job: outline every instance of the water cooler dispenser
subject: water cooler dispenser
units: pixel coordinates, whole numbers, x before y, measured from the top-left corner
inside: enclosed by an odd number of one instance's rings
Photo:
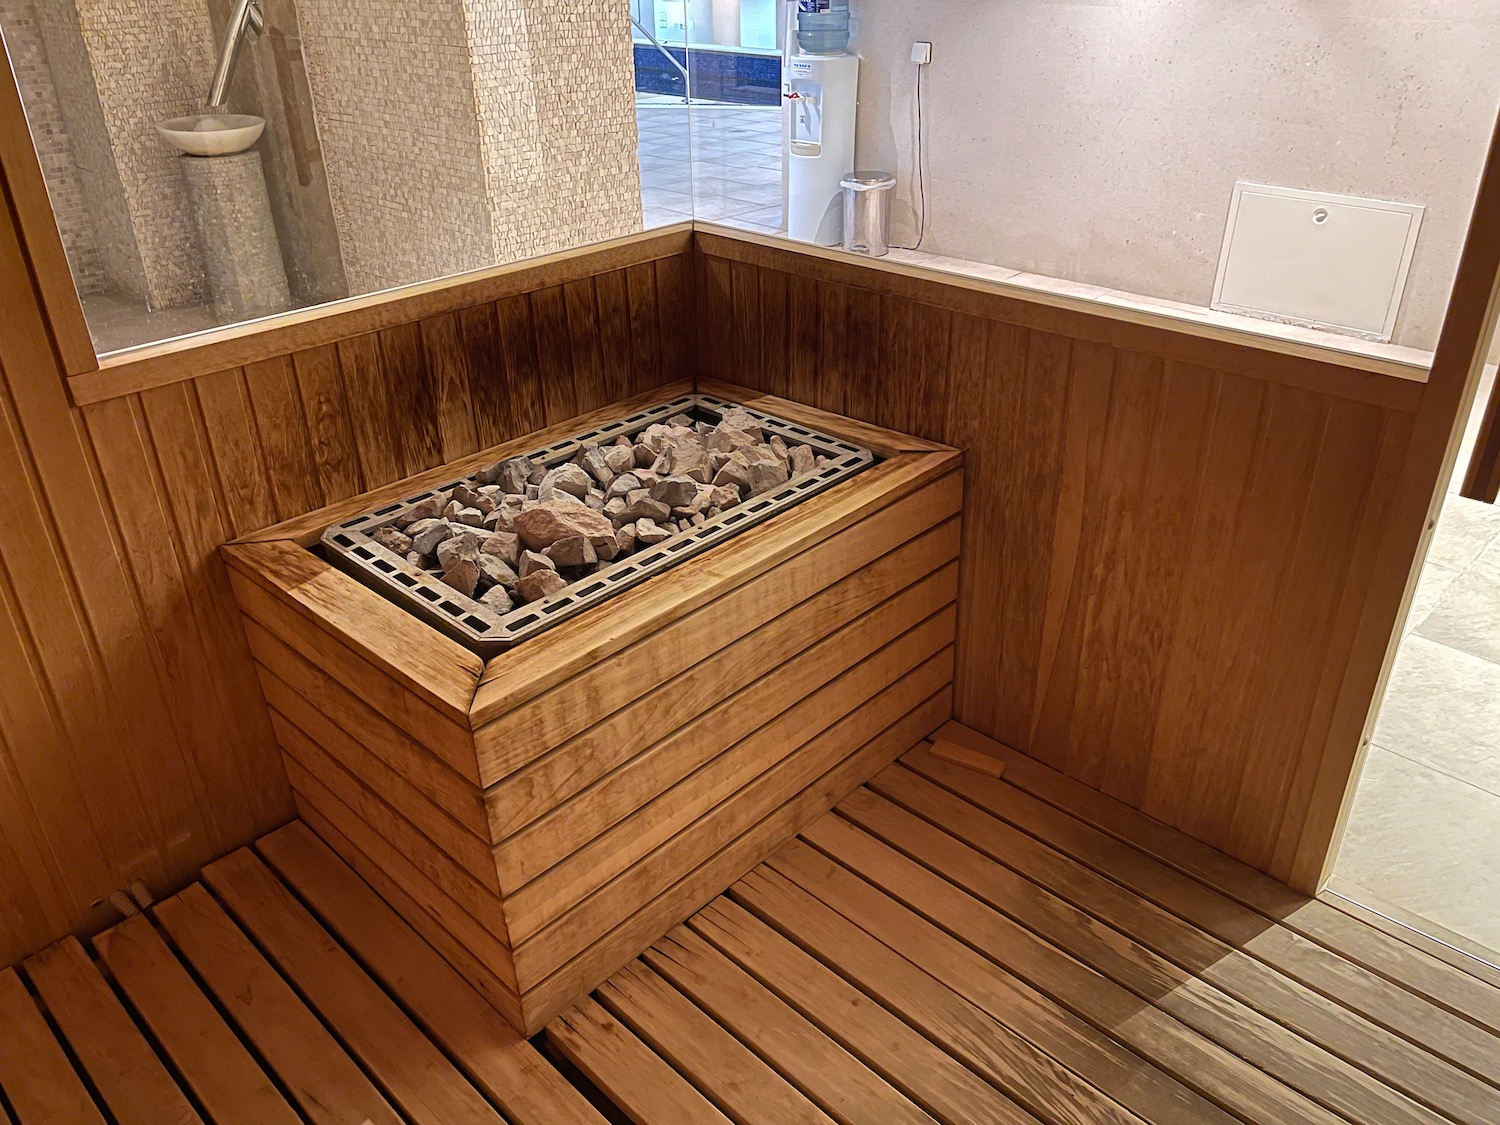
[[[841,49],[847,42],[847,0],[843,0],[842,11],[799,11],[798,50],[789,54],[784,63],[784,95],[788,110],[788,166],[787,229],[791,239],[833,246],[842,240],[842,178],[853,171],[859,58]],[[811,28],[807,16],[843,18],[843,34],[828,35],[822,28]],[[826,54],[807,51],[807,45],[835,48]]]

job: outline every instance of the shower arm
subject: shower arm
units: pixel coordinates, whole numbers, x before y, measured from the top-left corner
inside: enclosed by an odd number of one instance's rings
[[[264,32],[264,18],[260,0],[235,0],[227,26],[208,100],[209,111],[217,111],[227,106],[229,85],[242,41],[247,37],[257,37]]]

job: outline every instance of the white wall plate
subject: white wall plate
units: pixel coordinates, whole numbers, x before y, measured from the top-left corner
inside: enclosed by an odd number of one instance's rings
[[[1424,211],[1423,206],[1240,182],[1234,188],[1212,300],[1213,309],[1291,322],[1382,341],[1391,340]]]

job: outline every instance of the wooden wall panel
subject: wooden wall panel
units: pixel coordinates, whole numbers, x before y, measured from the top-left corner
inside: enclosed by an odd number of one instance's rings
[[[37,298],[27,252],[0,179],[0,506],[0,964],[12,962],[72,930],[94,928],[112,919],[97,899],[140,878],[158,895],[178,887],[203,865],[293,816],[291,793],[218,549],[226,540],[536,429],[557,410],[583,411],[685,375],[686,351],[676,340],[689,322],[686,254],[639,245],[625,264],[616,248],[596,278],[587,264],[550,261],[531,290],[431,313],[418,322],[384,322],[378,331],[258,358],[244,366],[178,379],[74,408]],[[528,287],[512,273],[508,289]]]
[[[1273,874],[1288,875],[1374,559],[1394,477],[1408,447],[1417,397],[1328,365],[1126,326],[1115,344],[1106,317],[1052,310],[726,238],[699,235],[699,373],[797,397],[815,406],[958,446],[967,457],[956,713],[958,720]]]

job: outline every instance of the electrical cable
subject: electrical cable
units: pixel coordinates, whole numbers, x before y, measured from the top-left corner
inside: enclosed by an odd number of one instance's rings
[[[914,244],[907,246],[895,246],[896,249],[915,251],[919,249],[925,238],[926,217],[925,178],[924,110],[923,105],[923,74],[928,64],[918,63],[916,81],[916,113],[917,117],[916,140],[916,166],[919,216],[918,236]]]

